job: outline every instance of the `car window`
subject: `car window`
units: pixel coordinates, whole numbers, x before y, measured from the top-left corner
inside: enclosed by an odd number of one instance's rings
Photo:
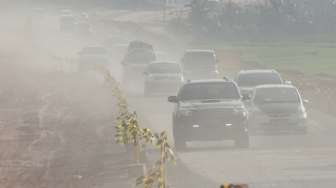
[[[151,65],[148,67],[148,72],[151,73],[179,73],[181,72],[180,68],[178,64],[169,63],[165,64],[160,63],[156,63]]]
[[[184,86],[181,90],[179,94],[179,98],[181,101],[196,100],[218,99],[240,99],[240,95],[238,90],[234,83],[229,82],[225,83],[202,83],[188,84]]]
[[[254,103],[258,104],[271,103],[298,103],[300,102],[300,98],[298,92],[295,88],[260,88],[255,90]]]
[[[282,80],[279,74],[275,73],[250,73],[246,74],[240,74],[238,77],[237,83],[239,86],[252,87],[260,85],[273,84],[282,84]]]

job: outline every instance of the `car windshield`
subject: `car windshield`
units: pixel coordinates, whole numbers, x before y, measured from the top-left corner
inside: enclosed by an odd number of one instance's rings
[[[237,88],[234,83],[229,82],[226,82],[222,83],[202,83],[188,84],[184,86],[181,90],[179,94],[180,101],[199,100],[206,100],[217,99],[221,100],[230,99],[240,99],[240,95]]]
[[[159,73],[157,74],[164,73],[179,73],[181,72],[180,68],[178,64],[170,63],[154,63],[156,64],[151,64],[148,68],[148,72],[151,73]]]
[[[258,104],[271,103],[299,103],[300,100],[299,95],[296,89],[294,88],[260,88],[255,91],[254,103]]]
[[[216,61],[214,56],[213,53],[205,52],[189,52],[187,53],[186,53],[183,59],[183,67],[186,69],[210,69],[208,68],[212,69],[215,67]]]
[[[282,84],[282,80],[279,74],[275,73],[271,72],[273,73],[252,73],[240,74],[238,78],[237,84],[242,87],[254,87],[259,85],[276,84]]]

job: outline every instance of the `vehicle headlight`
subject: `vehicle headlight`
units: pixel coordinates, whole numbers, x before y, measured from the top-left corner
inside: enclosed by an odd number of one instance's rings
[[[179,116],[191,116],[192,115],[192,111],[190,110],[180,110],[179,112]]]

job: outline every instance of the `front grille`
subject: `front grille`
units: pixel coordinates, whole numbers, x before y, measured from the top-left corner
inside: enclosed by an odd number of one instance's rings
[[[233,119],[234,116],[233,109],[201,109],[203,110],[199,110],[193,111],[192,116],[193,118],[202,120],[203,121],[215,121],[220,120],[227,121],[231,119]]]

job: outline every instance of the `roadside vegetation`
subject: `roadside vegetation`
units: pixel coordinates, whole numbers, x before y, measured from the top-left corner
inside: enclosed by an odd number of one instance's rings
[[[116,127],[115,125],[116,131],[115,138],[116,142],[123,145],[127,148],[133,150],[134,159],[136,164],[143,164],[145,160],[144,157],[142,157],[146,147],[150,145],[154,146],[158,151],[160,156],[154,164],[149,166],[148,169],[145,165],[143,175],[139,174],[139,176],[136,180],[136,185],[142,185],[146,188],[150,188],[155,186],[160,188],[164,188],[168,187],[167,177],[166,172],[167,164],[172,161],[176,160],[175,154],[168,140],[167,133],[164,131],[160,133],[153,133],[150,129],[141,127],[138,120],[137,113],[135,112],[130,112],[128,108],[127,101],[124,95],[117,82],[106,69],[101,69],[101,70],[105,77],[106,82],[112,86],[112,94],[116,97],[118,106],[119,114],[117,120]]]
[[[237,56],[244,65],[249,66],[254,66],[272,68],[276,69],[280,71],[293,71],[302,73],[310,75],[325,75],[336,76],[336,65],[334,61],[336,59],[335,48],[332,44],[320,44],[316,43],[314,44],[292,43],[283,44],[247,43],[232,43],[218,46],[217,48],[224,52],[233,54]]]

